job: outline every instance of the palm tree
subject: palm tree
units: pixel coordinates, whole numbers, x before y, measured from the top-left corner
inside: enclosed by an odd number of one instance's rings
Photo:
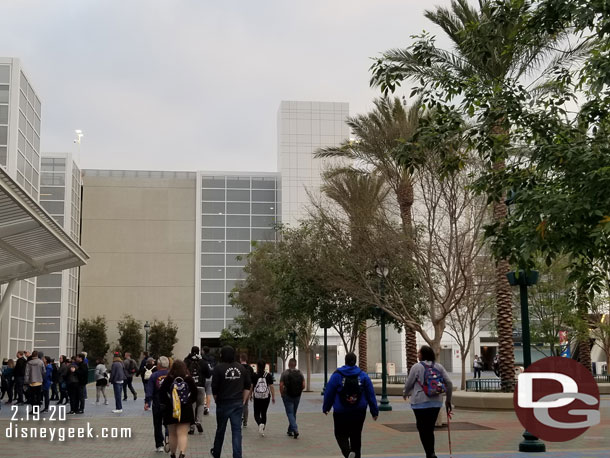
[[[381,86],[386,92],[402,80],[411,80],[433,85],[441,81],[465,81],[474,79],[487,88],[509,80],[517,80],[527,76],[540,66],[553,52],[553,48],[563,37],[555,35],[549,35],[542,31],[536,36],[522,32],[532,9],[531,2],[520,0],[506,0],[502,2],[487,0],[478,0],[478,8],[471,6],[467,0],[452,0],[450,8],[439,7],[425,13],[426,18],[441,28],[451,41],[453,49],[449,51],[437,48],[432,41],[427,41],[419,48],[395,49],[385,52],[372,68],[373,74],[370,85]],[[506,391],[514,388],[514,364],[512,294],[506,275],[510,267],[508,261],[501,259],[496,261],[495,285],[501,377]],[[492,133],[507,136],[510,127],[496,106]],[[507,207],[503,197],[493,203],[493,215],[496,222],[500,224],[507,218]],[[504,156],[499,154],[492,164],[493,169],[500,170],[505,168]]]
[[[361,240],[366,237],[373,221],[380,213],[384,202],[388,196],[389,190],[383,178],[377,175],[365,174],[350,168],[336,168],[329,171],[324,174],[321,190],[323,194],[337,204],[346,215],[350,226],[352,249],[357,250],[362,246]],[[359,366],[363,371],[368,371],[367,344],[367,333],[366,318],[358,324],[359,329],[358,336]]]
[[[347,123],[356,137],[355,141],[347,141],[339,146],[320,149],[314,155],[319,158],[343,158],[370,170],[374,174],[382,177],[394,194],[399,207],[403,230],[409,239],[413,239],[413,231],[412,208],[414,201],[413,175],[416,158],[405,154],[404,147],[413,136],[417,129],[422,111],[418,103],[407,109],[398,98],[384,97],[374,100],[375,108],[369,113],[348,118]],[[417,363],[416,332],[412,329],[405,329],[407,364],[407,369]],[[399,150],[402,158],[411,158],[411,161],[397,160]]]

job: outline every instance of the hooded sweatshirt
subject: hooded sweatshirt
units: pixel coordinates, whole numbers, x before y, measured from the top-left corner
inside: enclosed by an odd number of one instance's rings
[[[356,365],[352,366],[345,365],[335,371],[328,382],[324,393],[323,412],[329,412],[332,406],[335,413],[348,413],[358,411],[364,411],[368,406],[373,417],[378,416],[379,411],[372,383],[368,375],[364,372]],[[362,386],[362,395],[357,405],[353,406],[347,406],[342,403],[340,396],[344,377],[358,375]]]

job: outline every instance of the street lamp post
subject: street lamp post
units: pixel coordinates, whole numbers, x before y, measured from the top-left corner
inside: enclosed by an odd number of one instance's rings
[[[149,331],[151,327],[148,321],[146,321],[144,326],[145,332],[145,351],[148,352],[148,341]]]
[[[292,331],[291,333],[293,352],[293,358],[296,358],[296,331]]]
[[[511,286],[520,286],[520,292],[521,317],[522,325],[522,339],[523,359],[524,367],[527,369],[531,363],[531,347],[530,338],[529,315],[527,287],[535,285],[538,279],[539,273],[534,270],[527,272],[521,270],[517,273],[513,270],[506,275]],[[526,430],[523,434],[524,439],[519,445],[519,452],[546,452],[545,444]]]
[[[385,320],[385,313],[383,309],[379,308],[380,315],[381,335],[382,371],[382,393],[379,408],[380,411],[391,411],[392,409],[387,394],[387,372],[386,349]],[[380,279],[380,290],[381,302],[384,303],[385,297],[385,284],[386,278],[389,272],[388,268],[385,265],[379,264],[376,267],[376,272]]]
[[[324,327],[323,326],[324,334],[324,385],[321,394],[324,395],[328,380],[328,366],[327,361],[328,353],[327,332],[328,328],[327,323],[323,323]]]

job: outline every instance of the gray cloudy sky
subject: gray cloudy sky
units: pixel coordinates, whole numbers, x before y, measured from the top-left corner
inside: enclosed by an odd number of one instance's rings
[[[349,101],[351,115],[366,110],[377,92],[368,88],[370,58],[389,48],[407,46],[410,35],[426,30],[437,32],[422,15],[424,10],[449,0],[248,0],[234,1],[184,0],[2,0],[0,22],[0,55],[20,58],[43,103],[42,150],[48,152],[73,151],[74,128],[84,130],[81,165],[87,168],[177,170],[229,170],[274,171],[276,167],[276,113],[281,100]]]

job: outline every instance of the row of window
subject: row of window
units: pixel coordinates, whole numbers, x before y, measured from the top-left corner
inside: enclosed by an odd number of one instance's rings
[[[269,228],[261,228],[257,229],[243,228],[205,227],[207,228],[202,228],[202,240],[222,240],[263,241],[274,241],[276,238],[276,230]]]
[[[202,293],[221,293],[226,292],[227,294],[231,292],[234,287],[242,283],[242,280],[234,279],[229,279],[225,280],[201,280],[201,289]],[[220,302],[221,304],[224,302]]]
[[[276,216],[260,216],[238,215],[202,215],[202,227],[231,227],[242,228],[246,227],[259,228],[273,228],[276,224]]]
[[[201,307],[201,319],[222,319],[226,318],[231,319],[236,317],[240,314],[239,310],[233,307],[229,306],[228,307],[222,306],[213,306],[211,307]]]
[[[275,203],[251,203],[247,202],[239,203],[219,201],[221,202],[202,202],[202,214],[243,214],[276,215],[276,207]]]
[[[268,202],[272,203],[276,201],[276,190],[254,190],[232,189],[204,189],[202,192],[202,201],[216,201],[223,202],[227,201],[232,202]]]
[[[210,253],[206,254],[201,254],[201,266],[220,266],[222,267],[227,266],[246,266],[246,256],[241,254],[219,254]]]
[[[229,327],[233,324],[233,320],[227,319],[229,320],[201,320],[200,325],[200,332],[215,332],[219,333],[225,328]]]
[[[247,188],[256,189],[275,189],[278,180],[274,177],[232,177],[218,176],[218,177],[202,176],[202,188],[226,188],[249,189]]]

